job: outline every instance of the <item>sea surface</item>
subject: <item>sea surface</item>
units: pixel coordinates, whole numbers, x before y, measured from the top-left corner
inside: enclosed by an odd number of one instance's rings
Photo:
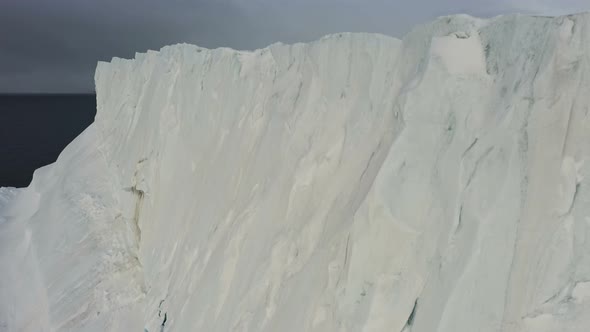
[[[25,187],[29,185],[34,170],[43,166],[55,162],[60,152],[87,127],[93,122],[96,112],[96,95],[0,95],[0,187]]]

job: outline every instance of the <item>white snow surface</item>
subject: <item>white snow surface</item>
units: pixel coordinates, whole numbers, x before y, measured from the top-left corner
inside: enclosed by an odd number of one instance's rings
[[[336,34],[308,44],[277,45],[251,52],[177,45],[98,65],[95,77],[98,109],[95,122],[63,151],[56,163],[37,170],[29,188],[0,190],[0,332],[9,331],[339,331],[471,332],[476,331],[587,331],[590,324],[590,80],[590,14],[554,18],[513,16],[482,20],[464,16],[444,17],[416,29],[402,40],[374,34]]]

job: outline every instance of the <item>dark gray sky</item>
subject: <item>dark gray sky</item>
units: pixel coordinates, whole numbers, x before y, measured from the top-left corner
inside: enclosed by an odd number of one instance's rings
[[[132,57],[136,51],[143,52],[149,49],[158,49],[167,44],[186,42],[209,48],[224,46],[240,49],[256,49],[277,41],[288,42],[309,41],[330,33],[345,31],[379,32],[399,37],[403,36],[413,25],[431,20],[437,16],[460,13],[486,17],[515,12],[554,15],[590,10],[590,0],[0,0],[0,93],[13,92],[93,92],[93,75],[97,60],[109,60],[113,57]]]

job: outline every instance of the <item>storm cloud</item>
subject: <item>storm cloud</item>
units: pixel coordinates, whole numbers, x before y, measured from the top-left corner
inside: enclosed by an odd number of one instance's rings
[[[401,37],[415,25],[442,15],[461,13],[485,17],[514,12],[532,14],[555,15],[590,10],[590,3],[586,0],[416,0],[412,1],[356,0],[175,0],[168,1],[146,0],[52,0],[3,0],[0,4],[0,92],[93,92],[93,74],[97,61],[107,61],[114,57],[133,57],[135,52],[143,52],[149,49],[158,49],[165,45],[184,42],[210,48],[225,46],[240,49],[256,49],[278,41],[289,43],[316,39],[326,34],[345,31],[360,32],[376,32]]]

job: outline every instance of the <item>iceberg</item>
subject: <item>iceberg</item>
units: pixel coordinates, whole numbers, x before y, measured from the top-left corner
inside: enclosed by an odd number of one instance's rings
[[[587,331],[590,321],[590,115],[590,13],[551,18],[510,15],[484,20],[462,15],[446,17],[416,28],[401,40],[378,34],[338,33],[310,43],[277,44],[258,50],[206,49],[183,43],[96,66],[97,115],[95,121],[61,153],[56,163],[37,170],[28,189],[0,188],[0,331],[388,331],[421,332],[522,331]]]

